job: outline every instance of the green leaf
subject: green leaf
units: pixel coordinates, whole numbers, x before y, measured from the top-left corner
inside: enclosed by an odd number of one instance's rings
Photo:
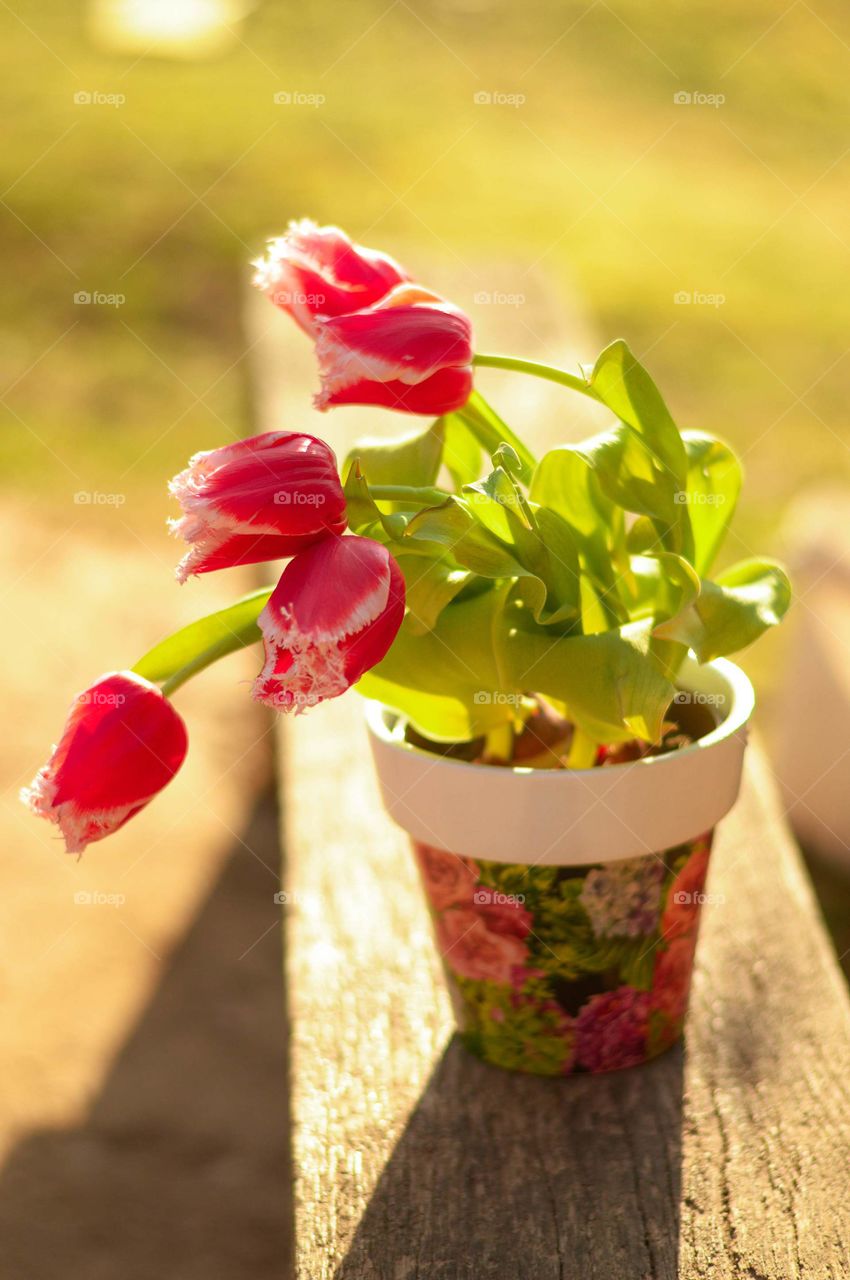
[[[586,539],[604,539],[604,531],[611,517],[613,503],[602,492],[590,461],[578,446],[561,446],[550,451],[539,461],[530,486],[529,495],[532,500],[557,512],[565,519]]]
[[[594,635],[574,636],[552,639],[552,635],[534,624],[522,599],[522,583],[513,589],[497,634],[500,662],[508,684],[516,689],[550,696],[566,706],[580,728],[597,742],[624,741],[636,736],[651,742],[659,740],[665,713],[676,691],[672,683],[659,673],[650,653],[651,622],[641,622]]]
[[[739,461],[729,446],[722,441],[702,432],[690,431],[682,433],[688,457],[687,496],[690,520],[694,541],[694,566],[701,577],[707,574],[715,558],[735,510],[742,483],[742,469]]]
[[[491,578],[513,577],[523,572],[523,568],[510,551],[495,535],[474,518],[467,504],[454,496],[438,507],[426,508],[411,519],[405,531],[405,539],[420,540],[437,544],[450,550],[459,564],[475,573]]]
[[[444,434],[443,463],[450,475],[457,491],[479,478],[482,468],[482,450],[478,441],[458,413],[451,413],[442,418]]]
[[[474,389],[465,405],[457,412],[466,426],[485,451],[491,456],[496,452],[500,444],[507,443],[514,449],[519,460],[521,469],[520,476],[525,484],[529,481],[536,465],[535,459],[523,442],[501,418],[478,391]]]
[[[690,540],[687,507],[679,498],[681,491],[672,472],[659,461],[642,437],[628,425],[620,423],[617,427],[592,437],[577,447],[593,469],[603,493],[623,510],[648,517],[655,526],[663,549],[675,552],[687,551]]]
[[[518,701],[508,696],[496,662],[493,643],[493,628],[504,606],[504,591],[494,590],[445,607],[433,629],[418,634],[407,617],[390,651],[378,665],[362,677],[355,688],[365,696],[378,699],[410,720],[416,730],[435,741],[463,741],[483,735],[499,725],[511,722],[517,715]]]
[[[487,477],[464,487],[463,494],[468,509],[475,519],[502,541],[510,545],[515,544],[522,529],[529,530],[531,526],[521,494],[505,469],[497,466]]]
[[[372,485],[386,485],[428,486],[435,482],[441,465],[444,437],[444,418],[438,418],[424,429],[392,440],[364,439],[355,443],[342,470],[345,475],[354,461],[359,460],[361,469]]]
[[[133,668],[136,673],[153,683],[169,685],[169,693],[190,677],[220,658],[236,650],[259,641],[262,637],[256,621],[274,587],[265,587],[244,597],[229,607],[199,619],[166,638],[147,653]]]
[[[700,578],[692,567],[685,559],[672,553],[663,552],[654,556],[631,556],[631,570],[630,582],[635,587],[629,602],[629,613],[631,621],[650,618],[657,624],[667,621],[680,613],[695,601],[700,593]]]
[[[691,648],[701,663],[736,652],[750,644],[770,627],[780,622],[790,603],[791,588],[788,578],[781,566],[771,561],[753,559],[738,563],[717,577],[715,582],[703,580],[698,599],[680,614],[655,629],[656,636],[681,643]]]
[[[406,602],[409,613],[408,626],[413,634],[421,634],[433,628],[443,610],[474,577],[469,571],[458,567],[449,560],[411,554],[403,552],[394,552],[396,561],[404,575],[406,588]]]
[[[617,507],[603,492],[590,459],[576,446],[563,446],[552,450],[540,460],[531,484],[530,497],[565,520],[574,534],[582,568],[588,576],[582,578],[580,596],[584,631],[601,631],[628,621],[628,615],[620,603],[618,593],[618,577],[627,567],[622,517]]]
[[[536,533],[545,554],[545,562],[541,559],[537,561],[541,577],[547,590],[545,614],[538,616],[537,620],[549,625],[581,618],[580,565],[577,544],[572,528],[558,513],[543,505],[532,510]]]
[[[592,371],[590,382],[592,393],[621,420],[635,430],[662,466],[667,469],[676,490],[684,490],[686,486],[687,462],[685,450],[680,434],[658,389],[645,368],[639,363],[623,340],[616,340],[602,351]]]
[[[407,516],[396,512],[388,514],[381,511],[372,497],[366,478],[362,470],[359,460],[355,458],[350,465],[344,485],[344,492],[349,526],[352,532],[362,536],[371,537],[382,542],[401,537],[407,524]]]

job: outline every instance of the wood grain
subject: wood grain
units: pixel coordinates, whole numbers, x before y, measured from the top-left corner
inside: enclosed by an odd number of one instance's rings
[[[552,1080],[513,1075],[477,1062],[452,1038],[451,1017],[406,839],[380,810],[357,699],[349,696],[283,726],[280,738],[286,860],[288,983],[291,994],[297,1280],[705,1280],[837,1280],[850,1274],[850,1110],[846,1082],[850,1051],[850,1010],[847,994],[794,845],[787,833],[766,762],[757,747],[751,749],[741,801],[719,831],[713,859],[686,1044],[643,1067],[607,1076]],[[269,345],[290,340],[262,314],[260,405],[265,428],[295,424],[281,416],[299,386],[297,369],[283,393]],[[347,432],[343,421],[328,416],[318,429],[341,448]]]

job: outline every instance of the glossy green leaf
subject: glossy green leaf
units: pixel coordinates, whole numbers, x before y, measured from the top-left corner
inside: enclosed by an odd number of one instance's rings
[[[718,576],[715,582],[703,580],[699,598],[683,612],[655,629],[655,633],[660,639],[672,640],[690,647],[701,663],[736,652],[753,642],[768,628],[780,622],[790,603],[790,584],[784,570],[774,562],[753,559],[741,562]]]
[[[355,458],[350,465],[344,484],[344,491],[349,527],[352,533],[362,536],[371,537],[382,542],[401,537],[407,524],[408,517],[401,512],[385,513],[379,508],[372,496],[359,460]]]
[[[513,577],[523,572],[523,567],[504,544],[472,515],[467,503],[452,497],[440,506],[425,509],[411,519],[405,533],[405,540],[424,540],[448,549],[461,566],[489,578]]]
[[[358,681],[356,688],[365,696],[377,699],[408,718],[418,731],[435,741],[460,741],[475,738],[515,719],[519,702],[506,691],[494,656],[493,627],[503,608],[505,592],[493,589],[470,600],[451,604],[443,610],[435,628],[418,635],[407,618],[386,658]]]
[[[622,513],[603,492],[591,461],[578,446],[563,446],[552,450],[542,458],[535,472],[530,489],[532,500],[553,511],[566,521],[574,533],[581,566],[587,576],[583,577],[580,591],[584,629],[591,633],[628,621],[627,613],[620,603],[618,591],[618,578],[627,567],[623,530]]]
[[[621,741],[636,736],[649,741],[659,740],[664,715],[674,695],[676,687],[659,672],[650,655],[650,623],[637,623],[595,635],[573,636],[552,640],[550,633],[530,624],[527,612],[520,607],[515,593],[505,609],[503,626],[499,632],[499,653],[505,679],[515,688],[550,696],[566,706],[580,728],[596,741]]]
[[[691,565],[681,557],[674,554],[662,552],[654,556],[632,556],[630,582],[635,588],[629,602],[630,620],[652,619],[656,624],[664,622],[679,614],[696,600],[700,593],[700,578]]]
[[[536,461],[526,445],[502,419],[478,391],[474,390],[465,405],[457,411],[466,426],[488,455],[492,456],[503,442],[511,445],[520,461],[522,481],[528,483],[536,465]]]
[[[426,486],[434,483],[439,471],[443,453],[444,419],[438,418],[424,429],[390,440],[364,439],[355,443],[341,472],[347,474],[353,461],[359,460],[361,470],[372,485],[389,485]]]
[[[421,634],[434,627],[442,611],[469,583],[473,576],[468,570],[455,566],[451,560],[393,551],[396,561],[405,577],[406,602],[409,613],[407,625],[413,634]]]
[[[707,574],[715,558],[735,510],[742,483],[742,470],[740,462],[730,448],[723,441],[701,432],[687,431],[682,434],[688,456],[687,496],[689,513],[694,542],[694,566],[701,576]]]
[[[625,511],[648,517],[657,529],[659,539],[664,549],[687,554],[690,542],[687,506],[680,501],[681,490],[669,468],[662,464],[640,435],[628,425],[622,423],[609,431],[598,434],[577,447],[592,468],[604,495]]]
[[[686,488],[687,462],[685,450],[678,430],[657,387],[644,367],[639,363],[623,340],[616,340],[602,351],[592,371],[590,383],[593,394],[621,420],[636,431],[661,465],[668,471],[675,491]]]
[[[257,619],[274,587],[265,587],[248,595],[226,608],[199,619],[167,637],[147,653],[133,668],[136,673],[154,683],[167,685],[170,691],[223,656],[261,640],[261,634],[257,624]]]
[[[443,463],[452,478],[455,488],[459,490],[478,479],[483,468],[483,455],[481,446],[459,413],[451,413],[442,418],[444,435]]]

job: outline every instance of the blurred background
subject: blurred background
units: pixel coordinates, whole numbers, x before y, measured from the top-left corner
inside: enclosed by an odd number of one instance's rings
[[[129,829],[80,873],[14,799],[45,756],[71,695],[103,669],[129,665],[164,632],[234,594],[234,581],[172,589],[165,484],[193,452],[255,431],[253,365],[256,328],[246,317],[250,262],[293,216],[341,224],[355,239],[393,254],[471,313],[483,339],[514,333],[513,349],[549,360],[591,358],[611,338],[622,335],[651,370],[679,423],[723,434],[744,458],[748,480],[726,555],[780,554],[793,569],[797,598],[789,624],[742,659],[761,690],[761,726],[845,965],[850,944],[847,760],[850,744],[850,533],[848,210],[850,11],[837,0],[674,4],[484,0],[364,0],[242,4],[235,0],[45,0],[26,8],[14,0],[4,7],[2,105],[9,127],[1,158],[5,264],[2,312],[2,563],[9,733],[0,748],[4,787],[3,983],[11,1109],[3,1118],[7,1223],[13,1239],[0,1279],[47,1275],[59,1255],[69,1276],[149,1275],[156,1253],[148,1210],[166,1198],[159,1239],[180,1257],[180,1277],[282,1275],[286,1251],[282,1037],[269,724],[232,696],[234,681],[251,678],[250,658],[186,694],[198,744],[185,792],[143,830]],[[532,436],[515,389],[491,373],[486,394]],[[125,896],[122,913],[79,908],[79,890]],[[229,1044],[232,1063],[209,1089],[210,1060]],[[557,403],[569,439],[577,409],[566,396]],[[219,1123],[223,1102],[231,1118],[230,1146]]]

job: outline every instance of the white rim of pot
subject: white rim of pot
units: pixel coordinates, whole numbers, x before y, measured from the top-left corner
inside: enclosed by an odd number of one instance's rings
[[[531,865],[576,866],[662,852],[710,831],[735,803],[739,789],[749,719],[755,703],[752,685],[742,670],[723,658],[702,666],[690,658],[683,665],[677,684],[680,690],[729,707],[717,727],[695,743],[668,754],[619,765],[581,770],[542,770],[519,766],[495,767],[440,757],[403,741],[404,718],[379,702],[367,702],[366,720],[382,798],[388,813],[414,840],[457,854],[483,860]]]

